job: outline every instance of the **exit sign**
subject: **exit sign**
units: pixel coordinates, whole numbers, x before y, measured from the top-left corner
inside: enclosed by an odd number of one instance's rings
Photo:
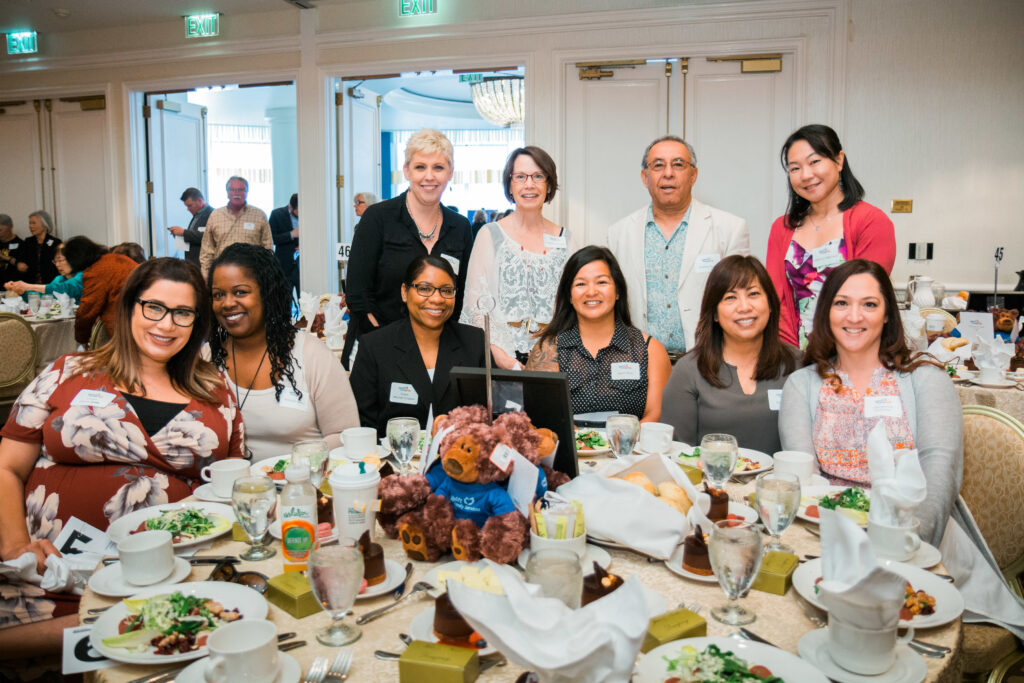
[[[7,33],[7,53],[12,55],[36,53],[38,51],[37,34],[35,31],[27,31],[23,32]]]
[[[185,22],[186,38],[197,38],[219,36],[219,14],[214,13],[212,14],[204,14],[190,15],[185,17]]]
[[[401,16],[429,14],[437,13],[437,4],[438,0],[399,0]]]
[[[469,83],[478,83],[482,82],[483,78],[483,73],[468,73],[466,74],[459,74],[459,81]]]

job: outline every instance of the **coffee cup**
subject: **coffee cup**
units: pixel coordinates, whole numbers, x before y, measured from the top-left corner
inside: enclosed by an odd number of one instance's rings
[[[334,513],[334,522],[340,538],[359,538],[364,531],[369,531],[372,538],[374,534],[376,512],[378,503],[377,486],[380,480],[380,476],[377,470],[362,463],[349,462],[338,466],[332,471],[328,480],[331,490]]]
[[[777,451],[773,456],[773,468],[775,472],[790,473],[799,477],[801,485],[810,484],[815,471],[814,465],[815,457],[809,453],[791,450]]]
[[[902,636],[897,636],[897,624],[885,629],[871,630],[854,626],[843,621],[830,614],[828,630],[828,652],[835,664],[848,671],[863,675],[877,675],[888,671],[895,663],[895,650],[897,643],[903,644],[912,640],[914,633],[913,627],[907,627],[907,633]]]
[[[376,447],[377,433],[375,429],[363,427],[346,428],[342,433],[342,440],[345,447],[345,458],[351,460],[359,460],[372,453],[376,452]]]
[[[225,683],[229,681],[244,681],[248,683],[270,683],[277,678],[278,670],[277,627],[267,620],[240,620],[223,626],[212,632],[207,640],[210,656],[204,674],[206,680],[210,683]]]
[[[561,539],[550,538],[538,536],[531,529],[530,536],[530,544],[531,552],[535,552],[545,550],[566,550],[575,553],[581,560],[586,556],[587,550],[585,533],[579,535],[573,538]]]
[[[128,583],[139,586],[145,586],[155,584],[169,577],[174,571],[175,560],[171,533],[165,530],[150,530],[129,535],[117,545],[123,579]]]
[[[984,367],[979,369],[977,380],[979,383],[994,384],[1000,383],[1003,379],[1003,372],[996,368]]]
[[[650,422],[640,424],[640,429],[638,443],[638,450],[648,453],[663,453],[668,451],[674,435],[674,426],[667,424]]]
[[[202,468],[200,473],[203,480],[209,482],[214,494],[218,497],[227,499],[231,498],[232,487],[235,480],[248,475],[250,468],[250,462],[240,458],[231,458],[217,461],[208,466]]]
[[[919,548],[921,543],[918,533],[919,527],[919,520],[914,520],[912,525],[900,527],[880,523],[868,517],[867,533],[876,554],[882,558],[903,561],[907,560],[915,554]]]

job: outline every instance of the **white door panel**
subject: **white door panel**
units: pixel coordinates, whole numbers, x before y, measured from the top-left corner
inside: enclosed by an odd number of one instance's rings
[[[22,237],[28,237],[27,217],[29,213],[44,207],[42,176],[40,171],[42,164],[39,140],[39,119],[30,102],[23,105],[5,106],[5,111],[0,117],[0,138],[3,142],[3,152],[0,156],[0,176],[4,179],[0,184],[0,211],[11,216],[17,233]]]
[[[184,256],[184,252],[175,248],[174,238],[166,228],[172,225],[187,226],[191,216],[180,199],[181,194],[186,188],[195,187],[208,196],[207,183],[206,108],[199,105],[186,102],[174,102],[162,107],[157,104],[160,100],[150,100],[151,116],[149,122],[150,178],[153,184],[153,191],[150,197],[151,233],[151,247],[153,256]]]
[[[339,212],[341,227],[340,242],[351,242],[355,226],[358,221],[354,213],[353,203],[355,194],[362,192],[372,192],[379,198],[381,194],[380,161],[381,135],[380,126],[380,108],[377,94],[361,85],[357,90],[362,94],[361,98],[352,97],[346,88],[340,113],[343,133],[340,139],[339,159],[343,160],[344,187],[339,190]]]
[[[112,232],[110,228],[113,219],[108,181],[107,151],[108,147],[106,109],[83,111],[77,102],[55,102],[52,116],[55,174],[56,222],[64,238],[82,235],[99,244],[110,244]]]

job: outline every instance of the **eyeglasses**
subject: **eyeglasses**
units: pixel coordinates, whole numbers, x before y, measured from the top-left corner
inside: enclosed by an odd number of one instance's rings
[[[671,161],[672,169],[676,171],[684,171],[695,166],[693,164],[680,158],[678,158]],[[667,165],[664,161],[659,159],[647,165],[646,168],[653,171],[659,172],[663,172]]]
[[[266,592],[269,584],[269,580],[267,576],[255,571],[238,572],[233,563],[229,561],[219,562],[210,575],[208,580],[215,581],[224,581],[236,583],[244,585],[262,594]]]
[[[546,182],[546,175],[540,172],[537,172],[532,174],[518,173],[512,175],[511,178],[514,183],[519,184],[524,184],[528,178],[533,180],[535,184],[540,184]]]
[[[354,206],[357,206],[362,205],[367,203],[363,200],[359,199],[354,201]]]
[[[420,296],[427,298],[433,295],[434,291],[439,291],[442,297],[446,299],[451,299],[455,298],[456,294],[455,288],[450,286],[436,287],[427,283],[415,283],[412,286]]]
[[[194,324],[196,317],[196,313],[193,309],[183,308],[170,309],[159,302],[136,299],[137,303],[142,306],[143,316],[147,319],[156,322],[163,320],[170,312],[172,321],[176,326],[183,327],[190,327]]]

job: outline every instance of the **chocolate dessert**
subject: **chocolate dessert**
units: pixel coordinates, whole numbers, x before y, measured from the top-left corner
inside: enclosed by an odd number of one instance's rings
[[[682,565],[684,569],[692,573],[704,576],[709,576],[713,574],[710,563],[709,552],[700,526],[697,525],[694,534],[688,536],[684,539],[683,548]]]
[[[384,558],[383,549],[380,544],[374,543],[370,541],[369,531],[364,531],[359,540],[359,547],[364,559],[364,576],[368,586],[376,585],[384,581],[386,577],[386,568]]]
[[[710,489],[705,481],[704,486],[705,493],[708,493],[711,499],[711,504],[707,514],[708,519],[713,522],[716,522],[727,518],[728,514],[729,500],[728,494],[724,490]]]
[[[609,573],[604,569],[595,561],[593,564],[594,572],[584,578],[583,583],[581,607],[586,605],[614,591],[624,583],[623,579],[616,575]]]
[[[474,634],[474,630],[458,612],[445,592],[436,598],[433,628],[434,635],[444,644],[467,646]]]
[[[334,515],[333,502],[331,497],[318,491],[317,508],[317,519],[318,523],[327,523],[333,526],[334,522]]]

